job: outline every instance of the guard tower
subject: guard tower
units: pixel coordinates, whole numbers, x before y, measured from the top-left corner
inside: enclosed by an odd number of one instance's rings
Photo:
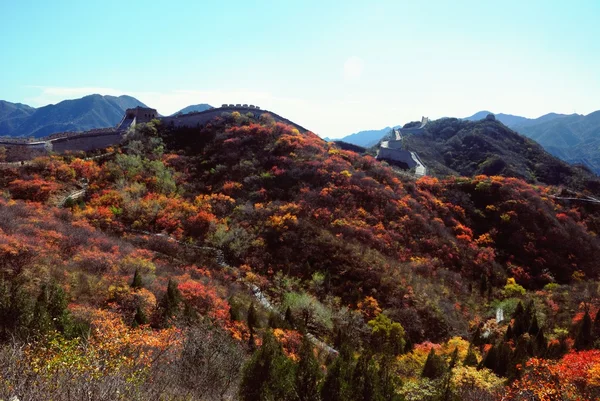
[[[127,130],[129,127],[139,123],[145,123],[149,122],[153,119],[158,118],[158,114],[156,110],[151,108],[146,108],[138,106],[139,107],[127,109],[124,116],[122,120],[117,127],[120,130]]]

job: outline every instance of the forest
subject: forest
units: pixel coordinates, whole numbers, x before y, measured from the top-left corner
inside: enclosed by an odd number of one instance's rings
[[[0,169],[0,399],[39,400],[149,400],[438,401],[595,400],[600,398],[600,291],[597,262],[600,255],[600,210],[596,203],[580,201],[587,195],[585,186],[570,187],[572,180],[543,182],[505,175],[428,176],[417,179],[401,170],[273,120],[267,113],[258,118],[232,111],[201,127],[173,129],[156,121],[131,128],[122,144],[110,149],[37,158],[32,163]],[[540,161],[535,167],[542,178],[553,168]],[[569,201],[556,195],[568,190],[578,191]]]

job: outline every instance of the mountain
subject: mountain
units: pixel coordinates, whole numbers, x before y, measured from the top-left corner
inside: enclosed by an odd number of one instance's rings
[[[597,192],[600,188],[598,179],[589,171],[570,165],[547,152],[544,148],[533,140],[518,133],[496,120],[467,121],[454,118],[447,118],[429,122],[424,133],[406,136],[405,141],[407,149],[415,150],[433,175],[445,175],[476,176],[481,174],[493,176],[498,175],[520,178],[532,183],[543,183],[549,185],[565,185],[582,190],[586,188]]]
[[[593,170],[596,174],[600,174],[600,110],[587,115],[572,114],[570,115],[550,113],[534,119],[504,114],[495,114],[496,119],[500,121],[512,129],[534,140],[543,146],[550,153],[571,164],[583,164]],[[483,119],[490,112],[482,111],[464,119],[471,121],[477,121]]]
[[[392,127],[386,127],[379,130],[370,130],[362,131],[352,134],[351,134],[339,139],[335,139],[337,141],[344,142],[368,148],[377,144],[381,138],[391,130],[392,130]],[[325,140],[332,141],[334,140],[329,138],[325,138]],[[394,128],[401,127],[399,126],[395,126]]]
[[[5,132],[11,132],[13,131],[35,112],[35,108],[19,103],[11,103],[6,101],[0,100],[0,137]]]
[[[518,401],[554,388],[579,400],[598,399],[599,389],[592,373],[600,367],[600,353],[591,347],[600,340],[595,313],[600,307],[599,273],[600,243],[600,210],[591,198],[561,197],[558,189],[542,185],[535,175],[524,180],[506,176],[527,168],[548,181],[537,164],[564,164],[497,121],[438,120],[407,141],[429,147],[441,154],[440,166],[467,174],[502,174],[418,179],[376,161],[269,118],[224,113],[205,125],[178,128],[170,125],[139,124],[112,153],[86,160],[73,155],[52,155],[24,165],[0,165],[0,317],[1,399],[17,394],[22,399],[105,399],[299,400],[338,400],[341,388],[347,400],[404,399],[497,400]],[[568,171],[556,177],[561,185],[571,185]],[[494,157],[506,163],[480,161]]]
[[[199,104],[195,105],[191,105],[184,108],[175,113],[171,115],[174,116],[180,114],[186,114],[194,112],[201,112],[213,108],[211,105],[207,104]]]
[[[569,115],[562,118],[549,120],[527,125],[520,125],[513,127],[517,131],[537,141],[551,153],[572,164],[584,164],[600,175],[600,110],[587,115]]]
[[[120,121],[126,109],[139,106],[146,107],[141,101],[129,96],[105,96],[94,94],[78,99],[63,101],[55,105],[50,105],[34,109],[24,105],[16,105],[5,102],[6,106],[0,105],[7,113],[0,112],[0,136],[8,136],[41,137],[60,132],[75,131],[83,131],[98,128],[113,127]]]
[[[508,126],[512,128],[519,127],[523,127],[557,119],[563,117],[567,117],[567,115],[554,113],[550,113],[534,119],[508,114],[498,113],[500,114],[495,114],[495,118],[499,121]],[[494,114],[489,111],[480,111],[469,117],[464,118],[464,120],[473,121],[478,121],[484,119],[489,114]]]

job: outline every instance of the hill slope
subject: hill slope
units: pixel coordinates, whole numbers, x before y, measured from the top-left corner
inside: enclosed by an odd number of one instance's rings
[[[595,204],[567,203],[552,196],[554,189],[503,176],[451,177],[442,180],[401,175],[371,157],[348,151],[263,115],[256,119],[236,113],[223,113],[203,127],[178,128],[140,124],[127,134],[124,144],[105,158],[86,160],[71,156],[41,158],[31,165],[5,168],[0,175],[0,314],[0,361],[5,368],[0,393],[3,400],[16,391],[22,399],[66,399],[77,393],[93,399],[155,400],[160,399],[233,399],[268,380],[287,383],[282,388],[313,396],[312,400],[332,400],[342,371],[343,386],[361,396],[368,379],[370,388],[382,388],[379,378],[387,381],[387,400],[406,393],[411,399],[434,399],[499,400],[505,384],[523,377],[525,391],[544,375],[525,381],[532,367],[524,362],[534,355],[562,373],[577,359],[600,368],[600,355],[574,353],[600,339],[587,312],[600,308],[597,261],[600,257],[600,213]],[[509,157],[531,142],[493,121],[476,122],[434,121],[427,136],[440,135],[438,148],[453,137],[465,157],[475,144],[475,156],[495,145]],[[302,333],[308,331],[341,351],[315,356],[315,342],[302,342]],[[86,196],[57,209],[56,202],[86,179]],[[309,389],[293,376],[309,365],[314,373],[327,364],[327,377],[316,374]],[[580,373],[552,377],[553,384],[563,379],[571,390],[584,381]],[[462,378],[448,387],[448,374]],[[299,399],[286,393],[276,399]],[[508,319],[495,319],[500,310]]]
[[[95,94],[78,99],[66,100],[54,105],[50,105],[34,109],[23,107],[17,123],[10,123],[10,113],[4,117],[0,113],[0,135],[43,137],[57,132],[76,131],[83,131],[98,128],[114,127],[120,120],[126,109],[138,106],[146,107],[141,101],[129,96],[103,96]]]
[[[596,174],[600,174],[600,128],[600,110],[587,115],[574,114],[570,115],[550,113],[535,119],[503,114],[497,114],[495,118],[512,129],[536,141],[552,154],[571,164],[584,164],[593,170]],[[489,112],[483,110],[464,120],[475,121],[483,119]]]
[[[424,134],[408,136],[405,141],[408,149],[416,151],[433,174],[445,175],[452,174],[465,176],[486,175],[500,175],[520,178],[533,183],[543,183],[549,185],[564,185],[580,189],[588,189],[597,192],[600,188],[598,179],[591,173],[583,169],[571,166],[548,153],[538,144],[532,140],[515,132],[498,121],[482,120],[475,122],[449,118],[435,121],[428,124]]]

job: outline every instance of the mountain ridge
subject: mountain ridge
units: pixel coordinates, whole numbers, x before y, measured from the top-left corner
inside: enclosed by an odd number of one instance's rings
[[[11,117],[11,113],[0,113],[0,136],[25,136],[42,137],[60,132],[75,131],[84,131],[97,128],[106,128],[114,126],[120,121],[126,108],[147,107],[144,103],[128,95],[114,96],[93,94],[77,99],[71,99],[38,108],[3,101],[2,105],[8,110],[13,109],[18,111],[17,119]]]

